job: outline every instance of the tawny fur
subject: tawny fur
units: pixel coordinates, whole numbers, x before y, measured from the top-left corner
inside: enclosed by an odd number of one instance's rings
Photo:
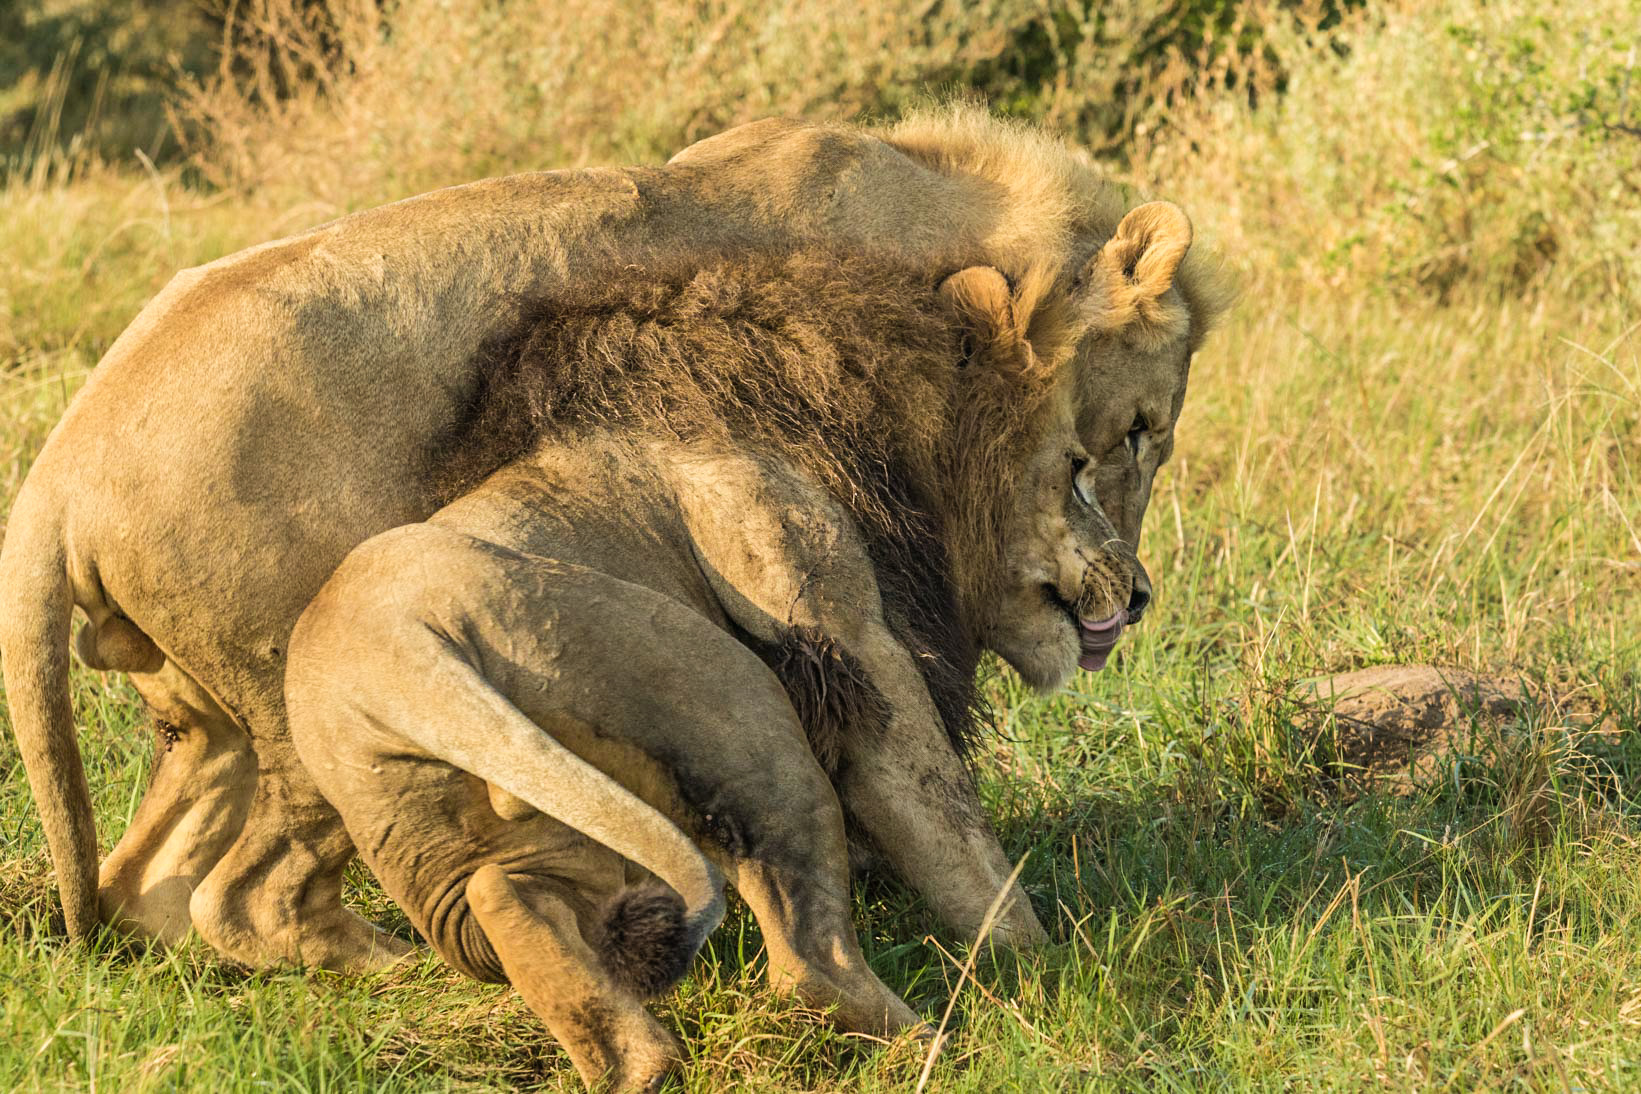
[[[956,604],[990,604],[1003,573],[1004,523],[1015,502],[1014,477],[1056,362],[1039,359],[1026,335],[1038,313],[1063,316],[1073,310],[1052,277],[1028,271],[1012,302],[969,301],[960,287],[943,295],[923,272],[853,254],[814,249],[775,259],[746,259],[668,275],[635,269],[606,284],[526,302],[517,328],[482,348],[476,369],[480,382],[467,413],[435,460],[442,494],[453,499],[541,439],[593,427],[633,428],[651,435],[749,445],[774,452],[816,477],[861,523],[886,590],[899,601],[901,639],[926,651],[920,659],[953,743],[965,750],[982,721],[972,680],[985,620],[965,618]],[[970,345],[980,345],[988,361],[965,360]]]
[[[963,874],[959,900],[976,913],[1008,890],[994,929],[1020,941],[1044,936],[999,850],[974,867],[957,853],[986,828],[961,761],[939,736],[929,661],[963,650],[943,672],[974,674],[969,653],[984,643],[1030,677],[1065,676],[1078,657],[1077,625],[1043,595],[1075,600],[1092,559],[1108,554],[1109,528],[1073,490],[1080,462],[1070,385],[1023,338],[1033,310],[1063,302],[1011,286],[995,268],[970,266],[931,287],[913,272],[849,255],[804,252],[784,259],[731,262],[671,279],[633,272],[576,307],[561,297],[514,337],[490,347],[492,383],[454,447],[452,469],[522,454],[429,519],[375,536],[351,552],[304,613],[292,636],[287,692],[295,746],[389,892],[457,967],[473,968],[470,922],[443,915],[460,884],[482,922],[482,870],[502,863],[547,925],[564,897],[609,909],[583,926],[598,962],[623,988],[652,993],[675,979],[716,919],[717,889],[690,884],[706,854],[724,865],[764,930],[772,970],[848,1028],[883,1036],[917,1019],[864,964],[849,920],[844,808],[871,810],[869,836],[909,881]],[[539,980],[513,980],[567,1045],[590,1039],[547,998],[591,963],[571,950],[538,962]],[[612,854],[671,884],[684,903],[655,890],[610,893],[629,874],[598,866]],[[967,585],[952,578],[958,556],[979,551],[1001,572]],[[498,920],[484,935],[504,955],[511,928]],[[963,636],[960,645],[908,641],[914,633]],[[984,634],[965,622],[992,615],[1010,621]],[[892,363],[906,392],[882,376]],[[848,314],[872,300],[879,315]]]
[[[1064,269],[1073,270],[1096,254],[1099,241],[1111,240],[1125,215],[1145,200],[1130,187],[1111,180],[1085,153],[1045,131],[1020,121],[995,117],[979,104],[957,102],[914,110],[903,119],[879,131],[884,141],[934,170],[984,180],[1000,188],[1009,214],[994,240],[995,263],[1012,272],[1042,263],[1044,241],[1057,238],[1064,248]],[[1237,296],[1234,278],[1216,250],[1198,246],[1185,255],[1172,282],[1185,303],[1190,349],[1196,350]],[[1039,353],[1051,355],[1058,339],[1059,315],[1043,314],[1032,334]]]
[[[486,344],[475,370],[481,379],[464,423],[455,430],[438,473],[444,496],[455,498],[544,435],[563,435],[592,426],[634,428],[690,440],[717,440],[767,448],[805,469],[849,508],[874,540],[920,549],[929,533],[943,541],[967,602],[980,603],[1001,567],[999,524],[1013,502],[1014,459],[1053,373],[1020,338],[1033,316],[1015,315],[1020,331],[987,332],[987,354],[1022,354],[1020,369],[964,368],[961,328],[926,273],[846,253],[813,249],[778,259],[741,260],[668,275],[635,270],[609,283],[528,302],[517,329]],[[1045,311],[1063,310],[1063,302],[1045,294],[1035,302]],[[906,483],[919,483],[923,496],[906,491]]]

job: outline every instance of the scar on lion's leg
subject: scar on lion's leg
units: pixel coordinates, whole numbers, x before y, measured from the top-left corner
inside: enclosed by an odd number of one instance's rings
[[[255,786],[255,758],[248,746],[215,726],[192,721],[177,724],[156,716],[156,762],[149,786],[127,830],[100,868],[99,909],[102,920],[127,933],[153,938],[171,946],[180,942],[191,929],[190,902],[197,887],[221,859],[241,829]]]
[[[255,790],[256,761],[245,732],[208,692],[168,659],[129,619],[116,615],[82,627],[75,638],[79,658],[92,669],[125,671],[151,711],[156,731],[156,756],[149,784],[128,828],[101,867],[99,885],[99,917],[124,932],[170,944],[179,943],[191,929],[189,906],[194,890],[223,856],[239,833]]]

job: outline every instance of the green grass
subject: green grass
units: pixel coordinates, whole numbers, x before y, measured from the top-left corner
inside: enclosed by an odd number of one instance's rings
[[[1242,674],[1209,658],[1178,662],[1167,645],[1215,646],[1215,625],[1168,621],[1131,645],[1120,669],[1055,700],[1022,700],[1000,685],[1011,741],[998,741],[987,764],[986,797],[1057,944],[1019,960],[984,961],[954,1008],[955,1037],[933,1071],[935,1089],[1223,1088],[1487,1085],[1626,1087],[1641,1067],[1641,854],[1629,818],[1638,753],[1633,683],[1619,686],[1618,733],[1579,737],[1542,720],[1476,741],[1412,799],[1333,799],[1279,702],[1249,704]],[[574,1090],[566,1061],[510,992],[462,980],[429,955],[381,977],[236,972],[196,944],[171,955],[109,937],[85,948],[62,939],[47,864],[13,752],[6,752],[0,802],[6,845],[0,919],[0,1082],[9,1088],[416,1089],[537,1083]],[[916,1079],[920,1046],[880,1049],[832,1032],[761,988],[758,932],[744,914],[732,915],[689,982],[659,1006],[695,1053],[688,1089],[906,1089]],[[875,880],[860,890],[860,925],[876,969],[926,1014],[939,1018],[964,953],[901,888]],[[153,748],[126,687],[87,675],[76,682],[87,756],[104,833],[132,812]],[[405,926],[361,872],[351,895],[382,923]],[[1524,765],[1545,777],[1527,824],[1512,813]]]
[[[1142,550],[1156,582],[1157,606],[1109,670],[1054,698],[1031,697],[1002,672],[990,682],[1000,730],[978,762],[985,800],[1055,943],[1021,958],[986,954],[956,996],[951,1039],[932,1070],[932,1090],[1228,1089],[1634,1089],[1641,1081],[1641,336],[1641,151],[1625,41],[1600,31],[1641,19],[1634,0],[1595,0],[1551,24],[1510,3],[1406,6],[1355,27],[1345,49],[1301,52],[1273,29],[1291,94],[1250,113],[1235,95],[1183,104],[1120,172],[1183,203],[1243,275],[1245,300],[1197,360],[1174,461],[1158,481]],[[566,1059],[509,990],[466,982],[428,955],[375,978],[237,971],[196,943],[170,954],[107,936],[86,947],[65,941],[41,835],[11,737],[0,732],[0,1087],[22,1089],[577,1088]],[[449,63],[416,28],[372,46],[370,75],[333,137],[372,152],[331,171],[321,103],[303,102],[282,146],[276,117],[243,123],[283,178],[253,192],[193,190],[180,169],[96,168],[12,180],[0,193],[0,518],[50,427],[110,341],[174,270],[423,184],[470,176],[553,119],[513,116],[494,144],[417,144],[411,113],[372,107],[404,98],[393,50],[417,48],[406,69]],[[925,1048],[842,1036],[764,987],[757,927],[735,910],[687,981],[657,1006],[692,1052],[687,1089],[904,1090],[915,1087]],[[1407,797],[1355,793],[1333,778],[1328,737],[1309,728],[1292,685],[1314,675],[1392,662],[1434,662],[1527,677],[1551,696],[1514,725],[1476,727]],[[913,895],[877,877],[859,888],[859,927],[875,968],[919,1010],[938,1021],[957,986],[970,940],[945,937]],[[135,809],[154,747],[125,681],[77,672],[76,709],[105,848]],[[403,918],[359,870],[348,897],[375,920],[406,933]],[[494,65],[471,70],[462,101],[486,99]],[[781,102],[822,99],[822,83],[770,92]]]

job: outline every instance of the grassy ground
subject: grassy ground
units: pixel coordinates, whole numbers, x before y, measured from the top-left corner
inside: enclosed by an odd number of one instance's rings
[[[991,682],[1001,732],[979,767],[986,799],[1056,944],[1022,959],[983,960],[957,991],[968,940],[944,938],[914,898],[884,880],[861,888],[859,925],[878,972],[935,1020],[954,996],[951,1041],[932,1069],[931,1089],[1635,1088],[1641,1071],[1641,296],[1641,79],[1630,93],[1636,3],[1606,0],[1542,24],[1525,4],[1395,10],[1352,27],[1345,50],[1272,38],[1287,92],[1250,112],[1241,97],[1207,94],[1175,105],[1112,169],[1184,203],[1243,273],[1245,300],[1198,360],[1174,461],[1157,486],[1143,549],[1157,585],[1156,609],[1110,669],[1049,700],[1027,696],[1003,673]],[[375,978],[241,973],[197,946],[166,954],[107,937],[88,949],[62,939],[47,858],[10,735],[0,742],[0,1086],[17,1089],[576,1087],[566,1061],[509,991],[465,982],[429,957]],[[405,174],[320,173],[318,189],[302,188],[310,115],[260,122],[256,188],[208,189],[176,168],[111,167],[13,177],[0,196],[0,505],[7,504],[47,431],[102,350],[173,270],[514,154],[458,148]],[[1292,693],[1296,679],[1373,664],[1429,661],[1522,675],[1556,695],[1515,724],[1479,727],[1409,797],[1343,794]],[[689,981],[658,1005],[694,1054],[687,1089],[913,1089],[925,1049],[840,1037],[763,988],[756,926],[734,913]],[[153,748],[124,680],[79,672],[75,704],[105,844],[135,808]],[[362,872],[351,896],[380,922],[407,928]],[[391,58],[375,57],[374,83],[349,99],[349,124],[362,127]],[[641,117],[621,137],[644,157]],[[381,142],[400,140],[384,110]]]

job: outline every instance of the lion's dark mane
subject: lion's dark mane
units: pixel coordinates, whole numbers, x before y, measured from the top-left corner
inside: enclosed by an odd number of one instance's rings
[[[805,253],[724,261],[678,271],[632,270],[619,281],[517,303],[517,322],[477,350],[477,382],[455,427],[429,454],[431,478],[441,503],[460,496],[543,440],[597,426],[768,449],[804,468],[856,517],[877,573],[888,621],[918,665],[954,746],[968,754],[984,721],[975,676],[979,653],[972,621],[964,618],[951,564],[953,551],[996,551],[999,500],[1010,495],[1010,451],[1035,402],[1021,380],[961,367],[963,335],[928,274],[857,256]],[[822,698],[809,695],[794,704],[824,710]]]

